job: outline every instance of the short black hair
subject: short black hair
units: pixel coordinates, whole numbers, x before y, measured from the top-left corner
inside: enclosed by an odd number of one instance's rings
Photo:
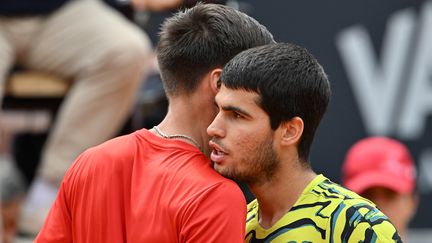
[[[261,98],[255,102],[269,115],[270,121],[270,125],[273,130],[277,129],[279,125],[295,117],[300,117],[304,123],[304,130],[298,148],[299,157],[303,161],[308,161],[310,148],[312,144],[315,132],[322,118],[326,111],[330,99],[331,93],[329,80],[322,67],[314,57],[304,48],[294,44],[288,43],[277,43],[254,48],[244,51],[233,58],[224,68],[221,77],[222,84],[228,88],[233,89],[241,89],[258,93]]]
[[[174,96],[180,94],[190,94],[197,88],[200,79],[213,68],[222,67],[233,57],[240,52],[249,48],[274,42],[273,36],[266,28],[251,17],[230,7],[217,4],[203,4],[199,3],[195,7],[181,11],[166,20],[161,27],[160,40],[157,49],[157,53],[160,71],[165,90],[168,96]]]

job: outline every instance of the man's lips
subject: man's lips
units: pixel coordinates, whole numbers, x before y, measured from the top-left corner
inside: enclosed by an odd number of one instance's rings
[[[227,154],[223,149],[214,142],[210,140],[209,145],[213,150],[210,156],[211,160],[215,163],[221,163],[224,158]]]

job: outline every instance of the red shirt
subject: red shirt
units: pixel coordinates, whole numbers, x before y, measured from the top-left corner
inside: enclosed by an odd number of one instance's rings
[[[224,178],[212,169],[210,162],[196,147],[179,140],[169,140],[158,137],[143,129],[129,135],[113,139],[103,144],[88,150],[80,155],[65,175],[58,194],[45,223],[35,242],[86,242],[90,243],[109,242],[244,242],[246,211],[246,203],[242,192],[234,182]]]

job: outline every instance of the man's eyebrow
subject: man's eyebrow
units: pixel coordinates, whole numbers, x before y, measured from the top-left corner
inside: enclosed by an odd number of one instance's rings
[[[247,117],[251,117],[251,115],[249,113],[242,109],[238,107],[230,105],[226,105],[228,106],[222,106],[221,109],[225,111],[233,111]]]

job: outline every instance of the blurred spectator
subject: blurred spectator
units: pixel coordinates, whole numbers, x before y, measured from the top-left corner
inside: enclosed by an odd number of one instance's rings
[[[0,186],[0,206],[0,210],[3,214],[0,214],[0,242],[12,242],[16,232],[17,224],[16,218],[19,211],[19,207],[24,195],[24,184],[23,179],[9,159],[5,157],[0,156]]]
[[[79,153],[116,135],[130,113],[136,92],[144,75],[152,48],[149,39],[144,32],[102,1],[96,0],[1,0],[0,10],[0,104],[2,97],[6,78],[11,68],[17,64],[25,68],[51,73],[71,81],[71,87],[59,111],[52,130],[43,151],[40,165],[35,179],[31,185],[24,203],[20,223],[20,231],[30,235],[37,233],[54,198],[64,173]]]
[[[227,0],[130,0],[135,9],[139,10],[154,11],[158,12],[159,11],[173,10],[182,7],[186,7],[188,8],[194,6],[197,2],[210,3],[224,4]]]
[[[418,197],[415,191],[416,183],[416,171],[415,164],[407,147],[400,142],[396,140],[384,137],[370,137],[361,140],[356,143],[348,150],[343,167],[343,185],[364,197],[374,202],[382,212],[388,216],[390,220],[395,226],[401,235],[402,239],[406,239],[406,235],[409,223],[416,211],[418,203]]]

